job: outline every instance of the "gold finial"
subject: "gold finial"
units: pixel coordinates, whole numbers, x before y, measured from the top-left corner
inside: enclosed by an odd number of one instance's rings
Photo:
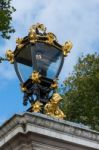
[[[63,51],[64,56],[67,56],[67,53],[69,53],[73,46],[72,42],[71,41],[67,41],[67,43],[66,41],[62,49]]]
[[[41,111],[41,107],[43,104],[41,102],[37,101],[32,105],[32,112],[40,112]]]
[[[40,33],[40,31],[44,33],[46,32],[46,28],[43,24],[37,23],[36,25],[32,25],[30,28],[30,32],[35,33],[36,33],[37,29]]]
[[[46,31],[46,27],[42,24],[37,23],[36,25],[32,25],[30,28],[29,36],[30,40],[31,43],[35,43],[37,41],[38,37],[39,36],[37,32],[41,33],[39,32],[45,33]]]
[[[40,33],[40,31],[45,32],[46,32],[46,28],[43,24],[37,23],[36,25],[32,25],[30,28],[30,33],[33,33],[31,34],[36,33],[37,29]]]
[[[54,93],[50,101],[50,102],[47,103],[44,108],[45,112],[45,114],[49,115],[49,116],[57,118],[62,119],[65,117],[64,113],[60,110],[58,104],[59,106],[59,102],[63,99],[62,98],[58,93]]]
[[[16,39],[17,47],[17,48],[21,49],[24,45],[22,42],[23,42],[23,38],[18,38]]]
[[[6,57],[8,60],[8,62],[9,60],[12,65],[14,62],[14,54],[11,50],[7,50],[6,53]]]
[[[40,83],[40,79],[41,75],[40,76],[39,72],[34,71],[31,76],[32,81],[33,83],[36,82]]]
[[[46,31],[46,26],[45,28],[44,24],[37,23],[36,27],[38,30],[43,32],[44,34]]]

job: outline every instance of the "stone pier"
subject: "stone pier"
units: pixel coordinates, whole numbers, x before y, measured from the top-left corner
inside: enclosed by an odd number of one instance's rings
[[[21,114],[17,114],[15,115],[7,121],[1,126],[0,127],[0,150],[99,150],[99,133],[91,130],[87,127],[59,119],[57,119],[51,118],[45,115],[37,113],[26,113],[28,112]]]

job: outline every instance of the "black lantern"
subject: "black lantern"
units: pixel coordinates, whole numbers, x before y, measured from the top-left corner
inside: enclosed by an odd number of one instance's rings
[[[24,83],[31,75],[33,71],[39,72],[41,76],[52,80],[58,78],[58,76],[61,70],[63,64],[64,58],[62,51],[61,51],[57,48],[48,44],[41,42],[36,42],[35,44],[29,43],[24,47],[17,53],[17,49],[18,50],[16,47],[15,54],[15,68],[18,76],[21,82]]]
[[[28,99],[31,104],[31,107],[38,100],[40,104],[45,106],[49,101],[54,93],[55,93],[57,86],[57,79],[60,72],[62,68],[64,60],[64,55],[65,57],[72,47],[72,46],[71,42],[66,42],[63,46],[58,43],[57,40],[56,36],[52,33],[46,33],[46,29],[43,24],[38,24],[32,26],[28,35],[22,39],[17,38],[17,45],[15,51],[11,53],[10,49],[7,53],[7,56],[8,60],[12,63],[14,63],[16,73],[21,83],[21,87],[23,92],[24,92],[24,97],[23,104],[27,106]],[[42,106],[41,112],[45,111],[44,110]],[[32,108],[30,108],[29,111],[32,111]]]

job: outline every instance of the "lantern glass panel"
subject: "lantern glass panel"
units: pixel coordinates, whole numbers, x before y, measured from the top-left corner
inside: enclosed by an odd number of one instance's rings
[[[34,63],[32,64],[35,64],[35,67],[37,70],[41,75],[51,79],[54,79],[56,77],[57,73],[59,70],[61,63],[63,59],[63,55],[62,51],[55,47],[44,43],[39,43],[41,42],[37,43],[36,42],[35,46],[33,46],[31,47],[32,51],[32,56]]]
[[[17,63],[18,74],[19,74],[21,79],[23,82],[27,80],[29,78],[33,71],[33,68],[31,54],[31,49],[30,45],[28,45],[22,49],[18,54],[15,59],[15,60]]]

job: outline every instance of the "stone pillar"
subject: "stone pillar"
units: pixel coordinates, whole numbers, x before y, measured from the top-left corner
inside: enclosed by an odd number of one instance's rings
[[[45,115],[37,113],[26,113],[28,112],[21,114],[17,114],[15,115],[6,122],[0,127],[0,150],[99,150],[99,133],[95,131],[93,131],[84,126],[70,122],[58,119],[51,118]]]

